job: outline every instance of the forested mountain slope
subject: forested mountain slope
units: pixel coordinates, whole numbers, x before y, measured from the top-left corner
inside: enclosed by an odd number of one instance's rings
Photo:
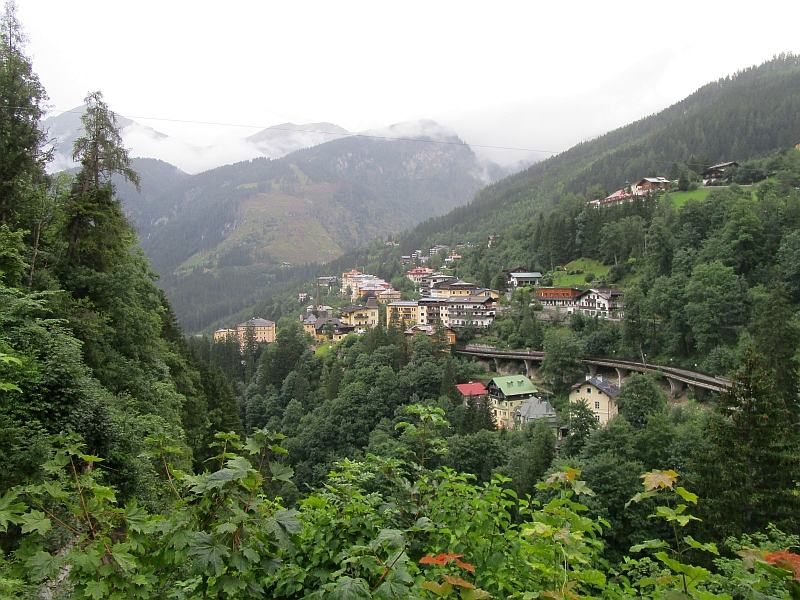
[[[213,268],[231,262],[238,265],[327,261],[377,236],[412,226],[417,222],[465,203],[481,185],[474,152],[456,138],[447,138],[445,144],[363,138],[345,138],[302,150],[278,160],[256,159],[222,167],[192,177],[161,193],[160,203],[174,207],[168,218],[143,230],[142,244],[156,269],[166,275],[191,258],[190,266]]]
[[[590,187],[598,185],[607,193],[620,188],[628,181],[632,182],[652,174],[677,177],[676,166],[682,163],[698,173],[708,166],[727,160],[742,160],[763,156],[776,149],[789,146],[800,140],[800,57],[789,54],[708,84],[690,96],[661,112],[579,145],[483,189],[470,204],[421,224],[400,237],[404,251],[423,247],[429,239],[450,232],[462,237],[484,238],[490,233],[497,233],[540,212],[547,212],[567,194],[585,195]]]

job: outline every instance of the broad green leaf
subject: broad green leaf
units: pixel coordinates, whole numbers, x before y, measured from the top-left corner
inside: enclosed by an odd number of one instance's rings
[[[5,391],[15,391],[20,392],[22,391],[17,385],[9,383],[0,383],[0,390]]]
[[[606,582],[606,576],[601,572],[597,570],[578,571],[575,575],[576,579],[587,584],[599,586],[605,586]]]
[[[585,481],[579,480],[573,482],[572,487],[573,491],[578,495],[583,495],[594,496],[596,495],[588,486]]]
[[[357,600],[361,599],[366,600],[370,600],[370,591],[368,585],[364,580],[359,578],[341,577],[337,581],[335,586],[328,596],[333,600]]]
[[[108,583],[104,580],[100,580],[98,581],[92,581],[86,584],[84,591],[84,594],[96,600],[99,600],[107,596],[108,590]]]
[[[490,597],[490,592],[480,589],[461,589],[460,596],[461,600],[483,600]]]
[[[199,480],[192,490],[199,493],[209,490],[220,489],[233,480],[235,473],[232,469],[225,468],[208,475],[199,476]]]
[[[453,592],[453,586],[449,583],[446,582],[442,584],[434,581],[424,581],[421,585],[423,588],[433,592],[441,597],[447,596]]]
[[[680,487],[676,487],[675,492],[679,495],[686,501],[690,502],[694,504],[697,504],[698,499],[697,495],[688,491],[684,488],[679,486]]]
[[[39,551],[25,562],[25,565],[28,576],[34,581],[40,581],[54,578],[58,573],[63,564],[63,558],[52,555],[44,551]]]
[[[382,543],[387,543],[387,547],[393,549],[404,547],[405,543],[404,537],[401,531],[393,529],[382,529],[376,538],[369,543],[369,548],[374,550],[380,547]]]
[[[273,478],[280,481],[289,482],[294,473],[292,468],[282,464],[274,462],[269,462],[269,468]]]
[[[644,549],[656,549],[661,548],[668,547],[668,545],[665,541],[656,539],[654,540],[648,540],[640,544],[635,545],[630,548],[629,552],[640,552]]]
[[[712,553],[716,555],[719,555],[718,549],[714,543],[708,543],[704,544],[696,541],[690,536],[686,536],[683,540],[693,548],[698,549]]]
[[[22,515],[21,519],[22,523],[22,533],[29,533],[36,530],[40,535],[43,535],[52,528],[52,521],[46,516],[44,512],[33,510],[28,513]]]
[[[192,542],[189,547],[190,551],[189,554],[197,557],[199,566],[204,569],[210,570],[213,575],[218,576],[222,574],[223,570],[223,559],[228,557],[230,553],[227,547],[219,543],[214,536],[203,532],[197,532]]]
[[[295,535],[301,533],[303,528],[302,523],[298,518],[297,520],[298,511],[291,509],[281,509],[276,512],[274,518],[287,533]]]
[[[93,484],[91,488],[94,495],[98,500],[107,500],[113,503],[116,503],[116,498],[113,489],[109,487]]]
[[[391,600],[409,598],[409,588],[400,581],[391,579],[383,582],[374,592],[373,597],[379,600]]]
[[[27,508],[25,504],[14,502],[18,498],[18,494],[14,490],[10,490],[4,494],[0,500],[0,531],[5,532],[9,523],[19,524],[21,521],[21,516]]]
[[[114,546],[113,545],[111,554],[122,570],[126,572],[137,570],[137,562],[136,557],[131,554],[127,551],[129,546],[126,544],[118,544]]]

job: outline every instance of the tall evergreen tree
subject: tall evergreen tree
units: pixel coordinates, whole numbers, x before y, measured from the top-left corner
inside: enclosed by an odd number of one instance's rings
[[[800,499],[795,492],[795,482],[800,480],[800,437],[798,433],[797,418],[775,384],[775,380],[764,367],[765,357],[750,348],[730,388],[720,395],[707,431],[712,449],[710,455],[697,456],[697,468],[700,473],[706,520],[722,535],[735,535],[762,530],[771,522],[783,530],[797,531]]]
[[[6,0],[4,14],[0,23],[0,225],[10,222],[17,216],[25,197],[25,188],[40,181],[44,175],[43,167],[49,156],[43,149],[46,135],[37,127],[44,114],[43,104],[47,99],[45,91],[24,52],[26,37],[16,15],[17,8],[15,0]]]

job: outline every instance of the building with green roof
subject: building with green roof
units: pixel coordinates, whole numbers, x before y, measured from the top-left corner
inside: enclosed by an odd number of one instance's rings
[[[513,415],[515,409],[525,401],[536,396],[538,390],[528,378],[522,375],[494,377],[487,385],[487,392],[492,404],[493,413],[499,429],[500,428],[512,429],[515,423]]]

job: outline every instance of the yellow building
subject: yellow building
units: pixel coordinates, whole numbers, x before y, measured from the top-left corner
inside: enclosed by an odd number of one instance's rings
[[[602,375],[598,375],[573,386],[570,395],[570,402],[581,402],[585,401],[589,407],[594,413],[597,421],[602,424],[606,423],[614,416],[618,413],[618,408],[614,400],[620,393],[619,387],[610,381],[603,378]]]
[[[527,377],[520,375],[511,376],[498,376],[489,381],[486,387],[496,422],[499,429],[512,429],[515,425],[514,411],[526,401],[534,397],[538,390]]]
[[[214,332],[214,342],[216,343],[237,335],[237,329],[219,329]]]
[[[406,327],[417,323],[419,319],[418,305],[417,301],[396,301],[388,304],[386,313],[387,327],[395,320],[398,324],[405,323]]]
[[[377,301],[373,298],[369,298],[365,306],[360,305],[344,308],[341,312],[341,320],[342,324],[355,327],[359,329],[368,329],[378,326],[379,312]]]
[[[239,340],[241,349],[246,345],[248,336],[248,331],[252,330],[253,338],[257,344],[263,342],[270,343],[275,342],[276,336],[276,330],[274,322],[260,318],[254,318],[237,326],[237,333]]]

